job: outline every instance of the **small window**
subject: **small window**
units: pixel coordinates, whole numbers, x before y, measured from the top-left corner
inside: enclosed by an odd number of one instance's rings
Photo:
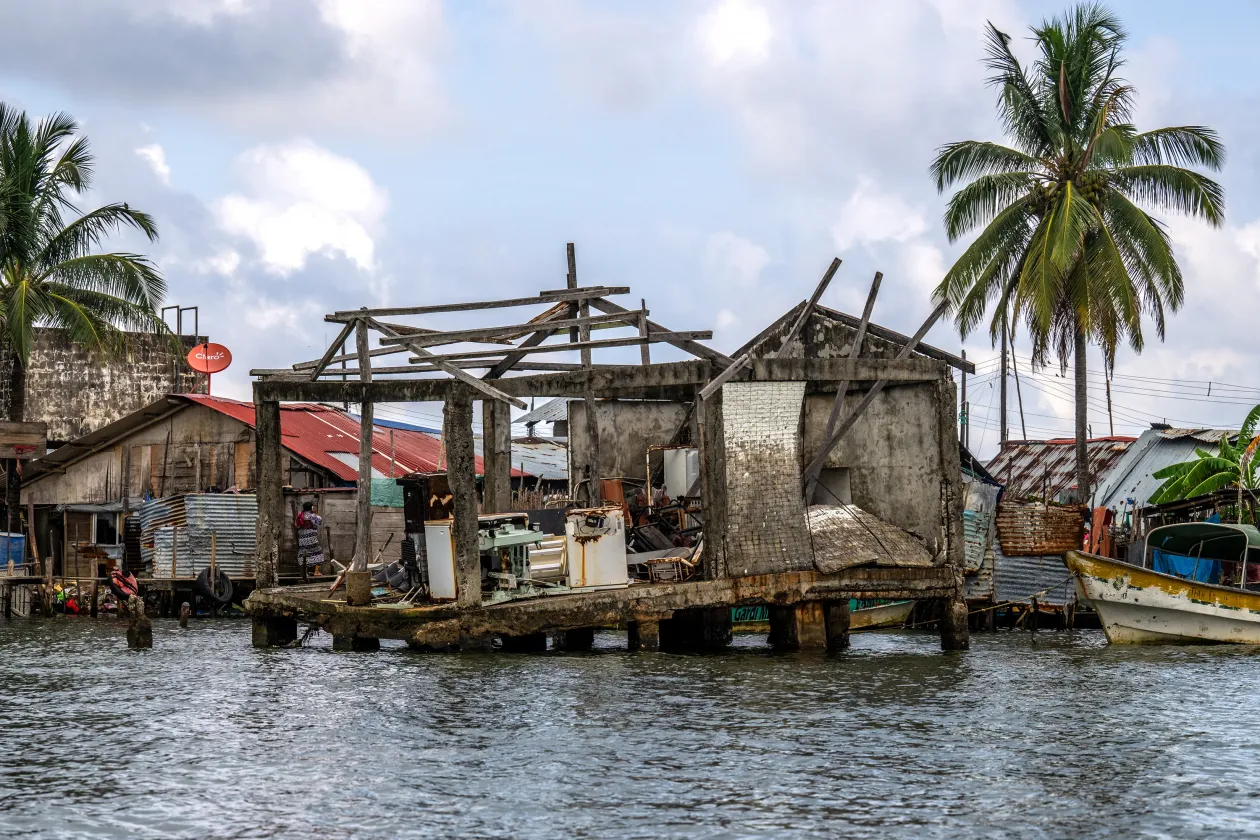
[[[821,470],[810,504],[823,505],[852,504],[852,499],[850,485],[850,474],[848,468],[825,468]]]
[[[118,532],[116,522],[116,514],[108,513],[98,513],[95,517],[95,544],[100,545],[119,545]]]

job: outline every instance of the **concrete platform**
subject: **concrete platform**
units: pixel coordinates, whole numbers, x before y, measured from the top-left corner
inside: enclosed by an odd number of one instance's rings
[[[815,572],[798,572],[673,583],[636,584],[625,588],[551,596],[488,605],[435,604],[402,609],[386,606],[348,607],[341,592],[335,600],[327,597],[329,583],[254,591],[243,605],[257,625],[297,623],[316,624],[334,636],[402,640],[419,649],[475,646],[497,636],[509,639],[634,622],[657,622],[673,618],[676,611],[760,604],[781,606],[862,598],[911,599],[951,599],[961,586],[954,566],[939,566],[923,568],[862,567],[826,575]],[[258,628],[255,644],[292,637],[286,629],[270,634]]]

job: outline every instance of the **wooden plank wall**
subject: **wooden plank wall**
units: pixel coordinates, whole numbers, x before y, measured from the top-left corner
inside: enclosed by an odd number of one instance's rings
[[[351,489],[342,491],[313,492],[307,491],[286,491],[284,499],[287,526],[281,532],[280,557],[282,570],[289,568],[297,569],[297,556],[295,518],[305,502],[314,502],[328,535],[324,550],[340,562],[347,562],[353,556],[354,538],[357,521],[357,490]],[[401,559],[401,545],[404,535],[403,508],[373,506],[372,529],[372,545],[377,552],[392,533],[393,539],[381,557],[382,563]],[[320,541],[326,541],[323,534]]]

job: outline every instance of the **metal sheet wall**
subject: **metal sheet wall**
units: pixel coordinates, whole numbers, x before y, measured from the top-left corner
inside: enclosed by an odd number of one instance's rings
[[[1062,555],[1036,555],[1011,557],[1002,553],[1000,542],[994,541],[994,597],[999,602],[1023,600],[1043,590],[1050,590],[1038,598],[1042,605],[1061,606],[1073,597],[1073,588]]]
[[[150,501],[136,511],[141,523],[141,554],[155,577],[192,577],[210,565],[212,546],[216,565],[234,577],[252,577],[256,549],[257,501],[254,495],[218,494],[192,494]],[[175,566],[172,570],[172,546]]]

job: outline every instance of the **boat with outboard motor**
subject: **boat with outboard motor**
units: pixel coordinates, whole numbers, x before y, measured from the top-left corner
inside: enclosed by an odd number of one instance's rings
[[[1260,530],[1250,525],[1204,522],[1193,522],[1154,527],[1147,536],[1142,566],[1084,552],[1068,551],[1064,561],[1075,577],[1078,595],[1095,607],[1109,641],[1114,644],[1187,643],[1223,643],[1260,644]]]

